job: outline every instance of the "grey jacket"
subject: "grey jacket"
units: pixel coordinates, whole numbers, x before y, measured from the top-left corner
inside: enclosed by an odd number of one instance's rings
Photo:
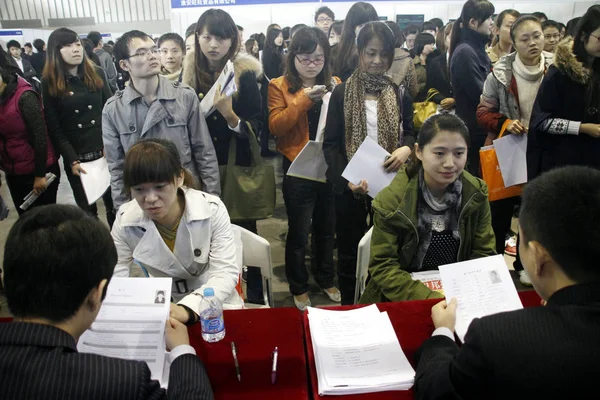
[[[102,69],[105,71],[111,91],[114,93],[118,90],[117,79],[117,73],[115,65],[112,57],[109,53],[102,49],[94,50],[94,52],[98,57],[100,61]]]
[[[123,168],[125,155],[132,145],[144,138],[159,138],[171,140],[179,150],[183,166],[191,172],[202,184],[202,191],[219,196],[220,190],[219,170],[215,150],[205,120],[200,112],[199,101],[193,89],[177,82],[170,82],[167,78],[159,76],[159,85],[156,99],[149,107],[145,104],[141,94],[130,85],[122,91],[117,91],[115,95],[108,100],[103,111],[102,124],[104,145],[111,177],[111,188],[115,209],[129,200],[129,194],[124,192],[123,177]]]

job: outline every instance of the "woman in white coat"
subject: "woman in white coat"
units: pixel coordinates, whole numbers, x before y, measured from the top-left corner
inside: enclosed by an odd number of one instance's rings
[[[147,277],[169,277],[173,278],[172,295],[171,315],[184,323],[197,321],[204,287],[211,287],[225,308],[242,308],[243,302],[236,290],[240,272],[236,260],[236,249],[229,216],[223,203],[218,197],[193,189],[194,184],[192,175],[182,167],[179,154],[172,142],[161,139],[149,139],[138,142],[127,153],[123,173],[126,190],[130,190],[133,200],[121,206],[112,229],[112,234],[118,253],[118,261],[113,276],[129,276],[134,263],[141,267]]]

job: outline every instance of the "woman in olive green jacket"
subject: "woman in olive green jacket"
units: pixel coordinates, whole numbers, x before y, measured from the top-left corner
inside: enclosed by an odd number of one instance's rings
[[[442,298],[442,294],[431,290],[420,281],[412,279],[410,273],[437,269],[438,266],[495,254],[495,239],[491,224],[490,208],[486,183],[464,171],[467,156],[468,130],[462,120],[453,115],[443,114],[430,117],[421,129],[414,152],[414,161],[408,169],[401,170],[387,188],[380,192],[373,202],[374,220],[369,267],[370,279],[359,303],[366,303]]]

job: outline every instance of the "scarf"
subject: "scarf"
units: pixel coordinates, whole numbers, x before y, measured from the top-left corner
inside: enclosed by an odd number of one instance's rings
[[[397,97],[390,77],[383,75],[377,75],[367,74],[358,67],[346,82],[344,102],[345,137],[347,160],[351,159],[367,136],[367,126],[365,106],[365,93],[377,95],[377,124],[378,142],[384,149],[390,153],[397,149],[402,140],[402,127]]]
[[[513,72],[517,85],[518,96],[521,115],[521,121],[524,126],[528,128],[534,104],[539,88],[544,77],[545,67],[545,59],[543,53],[540,58],[540,63],[535,66],[526,66],[518,55],[516,56],[514,61],[512,64]]]
[[[419,173],[419,199],[417,207],[417,212],[418,218],[417,225],[417,229],[419,237],[419,245],[416,256],[411,263],[411,271],[421,270],[423,261],[431,243],[432,231],[444,231],[451,230],[454,238],[460,240],[459,225],[458,219],[462,202],[462,192],[463,184],[460,177],[447,187],[443,195],[442,199],[438,200],[430,192],[425,182],[423,168]]]

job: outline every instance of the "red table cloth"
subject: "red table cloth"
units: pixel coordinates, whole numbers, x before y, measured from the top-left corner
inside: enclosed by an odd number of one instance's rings
[[[388,314],[402,348],[412,366],[416,368],[414,361],[414,354],[425,340],[430,337],[434,329],[431,317],[431,307],[441,300],[439,299],[428,300],[382,303],[377,304],[380,311]],[[406,391],[391,391],[356,395],[334,396],[319,396],[318,391],[318,382],[308,320],[308,313],[304,313],[303,320],[304,326],[311,387],[313,399],[338,398],[377,400],[410,400],[414,399],[413,389]],[[534,290],[519,293],[522,302],[524,307],[539,306],[541,299]],[[364,305],[326,307],[332,310],[349,310],[366,306]]]
[[[309,398],[306,360],[302,324],[302,315],[296,308],[277,308],[273,309],[235,310],[224,312],[226,335],[224,339],[216,343],[207,343],[203,341],[199,323],[189,329],[190,341],[205,364],[215,396],[216,400],[261,400],[268,399],[305,400]],[[278,349],[277,378],[274,386],[271,382],[272,352],[277,345]],[[241,375],[241,383],[237,379],[231,348],[232,340],[236,345]]]

